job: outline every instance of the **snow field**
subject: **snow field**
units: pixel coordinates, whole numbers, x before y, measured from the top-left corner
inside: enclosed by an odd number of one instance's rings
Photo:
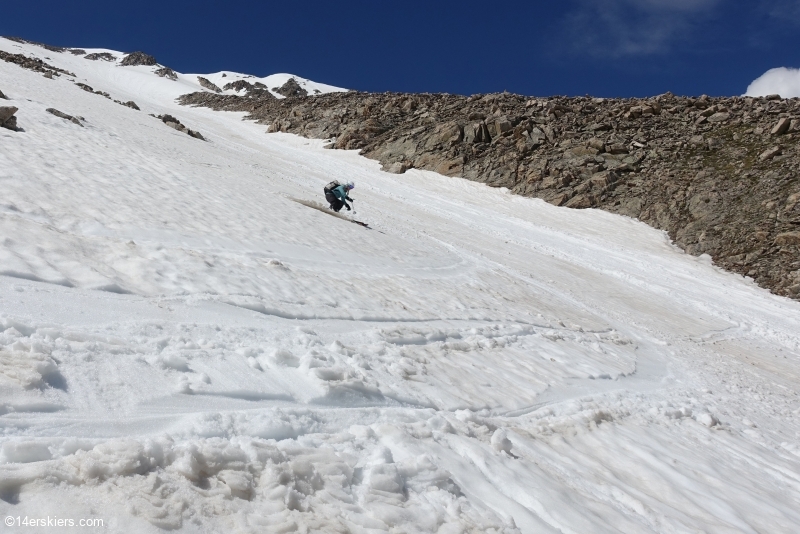
[[[198,89],[189,75],[175,82],[153,75],[149,67],[121,67],[0,39],[0,49],[37,55],[116,99],[137,101],[141,113],[80,89],[64,76],[53,80],[2,62],[0,79],[25,131],[0,134],[0,514],[103,517],[107,532],[220,532],[792,532],[800,522],[799,306],[673,248],[663,234],[634,221],[591,210],[566,210],[468,182],[414,170],[396,177],[352,152],[324,150],[323,143],[272,133],[233,114],[177,106],[174,97]],[[294,201],[317,202],[331,179],[356,180],[355,209],[372,231]],[[169,128],[147,114],[172,114],[209,139],[205,143]],[[84,119],[84,128],[44,112],[50,106]]]

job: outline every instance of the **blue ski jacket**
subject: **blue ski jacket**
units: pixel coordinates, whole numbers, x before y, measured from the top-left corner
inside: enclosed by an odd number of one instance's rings
[[[353,201],[348,195],[348,191],[344,185],[339,185],[331,191],[337,198],[343,202],[347,200]]]

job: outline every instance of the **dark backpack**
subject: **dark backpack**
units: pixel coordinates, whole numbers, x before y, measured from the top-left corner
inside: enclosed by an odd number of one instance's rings
[[[325,186],[324,191],[326,194],[332,192],[332,190],[341,185],[337,180],[334,180],[327,185]]]

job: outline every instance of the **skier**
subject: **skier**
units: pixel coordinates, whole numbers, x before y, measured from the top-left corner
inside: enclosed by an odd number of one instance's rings
[[[324,188],[325,197],[333,211],[339,212],[343,206],[350,212],[351,208],[346,201],[355,202],[347,193],[355,187],[354,182],[350,181],[343,185],[337,181],[333,181]]]

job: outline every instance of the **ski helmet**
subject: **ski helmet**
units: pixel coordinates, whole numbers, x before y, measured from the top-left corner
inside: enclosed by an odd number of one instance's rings
[[[351,190],[355,188],[355,185],[353,181],[349,181],[346,183],[346,187]]]

